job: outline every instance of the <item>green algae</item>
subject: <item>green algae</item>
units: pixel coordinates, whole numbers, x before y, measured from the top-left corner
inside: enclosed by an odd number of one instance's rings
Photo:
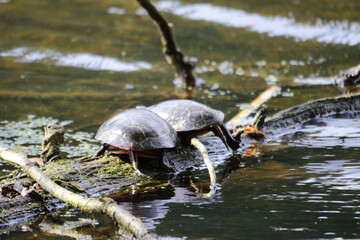
[[[99,169],[98,174],[100,176],[111,176],[115,175],[132,176],[137,176],[137,174],[129,163],[126,163],[118,157],[115,156],[105,155],[100,159],[105,159],[109,161],[106,165],[104,165]]]
[[[14,183],[15,177],[21,174],[21,171],[19,169],[15,169],[5,176],[3,176],[3,178],[0,182],[0,186],[6,185]]]
[[[71,174],[75,174],[76,172],[76,167],[74,167],[75,161],[73,160],[65,159],[61,159],[56,161],[46,163],[46,167],[43,168],[44,173],[49,177],[53,179],[67,178],[64,176]]]
[[[0,145],[7,147],[21,146],[19,150],[27,155],[32,157],[39,156],[41,152],[41,143],[44,136],[44,127],[50,124],[58,124],[66,127],[68,125],[72,123],[72,121],[68,120],[61,121],[50,117],[37,117],[34,115],[28,115],[27,119],[19,121],[0,121]],[[80,131],[73,131],[72,129],[66,128],[65,137],[65,142],[60,149],[65,158],[72,158],[86,155],[95,150],[98,146],[98,141],[93,138],[93,134],[91,133]]]

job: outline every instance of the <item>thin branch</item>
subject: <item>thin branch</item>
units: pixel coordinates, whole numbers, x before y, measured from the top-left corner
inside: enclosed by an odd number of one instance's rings
[[[192,138],[191,140],[191,144],[198,149],[202,156],[203,160],[205,163],[207,167],[209,173],[210,179],[210,183],[213,188],[215,188],[216,182],[216,174],[213,166],[211,162],[207,151],[204,145],[196,138]]]
[[[165,19],[164,19],[153,5],[147,0],[137,0],[140,5],[146,10],[151,18],[152,18],[159,28],[161,35],[161,39],[163,46],[163,52],[168,63],[174,65],[176,73],[176,77],[181,79],[187,89],[189,88],[191,89],[195,87],[195,82],[196,80],[192,71],[194,66],[191,63],[184,61],[184,57],[182,53],[178,51],[173,37],[169,26]]]
[[[242,120],[247,117],[255,110],[265,102],[269,100],[272,96],[280,90],[280,87],[275,85],[269,87],[263,92],[254,100],[250,103],[250,106],[245,109],[244,109],[228,121],[228,124],[235,126]]]
[[[48,177],[34,164],[30,162],[26,156],[0,146],[0,158],[17,165],[21,166],[25,172],[39,184],[43,189],[62,201],[82,210],[82,211],[91,212],[105,213],[116,221],[120,227],[124,227],[132,232],[138,239],[159,239],[157,235],[150,230],[137,218],[127,211],[122,208],[114,201],[108,198],[101,199],[93,198],[86,198],[65,189],[56,184]]]

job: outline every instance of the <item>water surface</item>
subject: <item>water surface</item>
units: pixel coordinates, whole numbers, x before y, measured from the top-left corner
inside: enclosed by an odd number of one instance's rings
[[[135,1],[48,1],[0,0],[0,118],[0,144],[12,147],[31,156],[39,156],[43,125],[54,122],[64,124],[67,130],[67,140],[62,149],[69,157],[84,155],[96,149],[100,144],[92,138],[100,124],[116,112],[140,105],[149,105],[178,96],[173,83],[173,68],[167,64],[161,51],[161,44],[157,28]],[[344,115],[316,119],[262,143],[256,143],[256,150],[247,148],[233,157],[216,138],[202,139],[207,146],[217,171],[218,183],[216,195],[205,200],[189,185],[192,181],[202,190],[207,191],[208,173],[197,154],[198,164],[189,170],[160,179],[156,186],[136,186],[127,194],[113,195],[119,202],[162,236],[193,239],[332,239],[336,238],[353,239],[360,238],[359,186],[360,126],[359,116]],[[330,0],[306,1],[249,1],[185,0],[181,1],[153,1],[170,23],[178,45],[186,56],[196,63],[195,71],[200,82],[193,95],[193,99],[224,111],[227,121],[270,85],[277,84],[283,90],[267,102],[269,114],[314,99],[342,94],[343,90],[334,87],[329,78],[348,68],[360,64],[360,21],[358,13],[360,2],[355,0],[335,1]],[[76,236],[81,239],[94,239],[115,238],[112,222],[100,215],[93,217],[70,208],[57,216],[64,224],[45,221],[40,224],[24,224],[15,229],[2,228],[1,239],[32,239],[37,236],[46,239],[72,239]],[[0,161],[0,175],[4,175],[14,168]]]

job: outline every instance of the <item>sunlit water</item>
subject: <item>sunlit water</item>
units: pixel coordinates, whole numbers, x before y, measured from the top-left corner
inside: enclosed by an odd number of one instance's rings
[[[254,13],[248,13],[242,10],[216,6],[209,4],[181,4],[181,2],[173,1],[161,1],[156,5],[159,9],[171,11],[173,13],[194,20],[200,20],[212,22],[224,25],[229,27],[244,28],[248,28],[252,31],[259,33],[265,33],[272,37],[279,36],[285,36],[292,37],[299,41],[315,40],[321,42],[327,43],[344,44],[354,46],[360,43],[360,22],[336,21],[329,23],[322,23],[320,18],[315,25],[296,23],[295,19],[281,16],[267,17]]]
[[[75,53],[64,55],[59,52],[54,51],[45,49],[43,50],[38,50],[25,47],[20,47],[8,51],[2,52],[0,54],[1,57],[14,57],[16,62],[24,63],[41,62],[49,62],[59,66],[64,66],[84,68],[90,70],[103,70],[120,72],[125,71],[125,72],[138,71],[144,69],[151,69],[151,64],[144,62],[139,62],[129,63],[117,60],[116,58],[113,58],[85,53]]]
[[[161,52],[161,44],[156,26],[134,1],[86,1],[58,2],[0,0],[0,114],[0,145],[12,147],[31,156],[39,156],[44,126],[50,123],[60,123],[67,129],[66,141],[62,148],[67,157],[77,157],[93,152],[101,144],[92,138],[99,125],[117,111],[141,105],[147,106],[176,96],[173,84],[173,68],[166,63]],[[360,142],[359,115],[319,118],[273,136],[262,143],[257,143],[255,152],[248,146],[233,157],[216,137],[201,138],[205,144],[216,169],[218,181],[215,195],[206,199],[200,191],[208,192],[208,173],[197,152],[189,156],[197,160],[195,166],[180,166],[186,157],[168,153],[167,160],[176,162],[179,172],[159,177],[162,184],[151,192],[145,192],[135,185],[127,196],[112,194],[114,198],[162,236],[195,239],[360,239],[360,183],[359,170]],[[153,1],[170,22],[179,47],[198,64],[195,70],[200,83],[192,98],[225,112],[226,120],[245,107],[270,84],[278,84],[283,89],[267,103],[270,114],[308,100],[341,94],[342,90],[332,87],[331,78],[340,71],[358,64],[360,60],[359,36],[358,1],[338,1],[320,0],[316,2],[278,0],[273,2],[265,1]],[[114,238],[115,230],[111,221],[102,215],[89,216],[71,208],[57,217],[63,224],[46,220],[39,224],[23,224],[13,229],[1,225],[1,239],[74,239],[99,239]],[[0,161],[1,176],[14,169],[9,164]],[[47,93],[53,94],[56,98],[37,98]]]

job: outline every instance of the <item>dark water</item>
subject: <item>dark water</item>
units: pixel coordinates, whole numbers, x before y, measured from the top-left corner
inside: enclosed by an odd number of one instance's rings
[[[86,154],[96,148],[98,143],[92,139],[97,127],[115,112],[140,105],[147,105],[177,97],[173,81],[173,69],[165,61],[161,51],[161,45],[156,27],[135,1],[44,1],[0,0],[0,145],[10,146],[34,156],[39,154],[43,126],[52,122],[62,123],[68,129],[67,142],[63,149],[70,157]],[[204,200],[189,186],[189,179],[199,183],[208,181],[207,172],[202,164],[157,186],[151,186],[147,194],[134,190],[126,202],[122,204],[162,236],[195,239],[287,239],[291,238],[312,239],[360,239],[360,174],[360,121],[358,116],[338,116],[330,118],[317,119],[295,131],[280,134],[276,139],[257,145],[258,154],[243,158],[241,162],[210,139],[207,146],[217,171],[219,181],[216,195]],[[270,113],[313,99],[342,94],[342,90],[330,85],[327,78],[360,63],[360,21],[358,13],[360,2],[355,0],[283,1],[205,1],[153,1],[171,24],[177,43],[185,55],[196,61],[196,71],[199,85],[194,93],[194,99],[224,111],[228,120],[271,84],[278,84],[283,91],[267,102]],[[77,233],[79,239],[95,239],[114,238],[114,231],[109,220],[97,215],[93,222],[91,217],[71,209],[57,217],[69,223],[68,231],[64,231],[64,225],[25,225],[0,237],[2,239],[34,238],[53,239],[72,239]],[[13,169],[8,164],[0,162],[0,176]],[[72,229],[78,225],[84,226],[82,232]]]

